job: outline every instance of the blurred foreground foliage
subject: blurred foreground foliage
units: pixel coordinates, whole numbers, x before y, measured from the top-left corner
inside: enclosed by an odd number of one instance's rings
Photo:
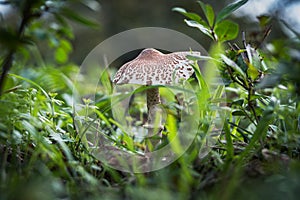
[[[225,85],[226,97],[213,100],[222,102],[227,113],[222,132],[216,144],[210,146],[211,150],[207,156],[201,156],[202,141],[200,135],[196,137],[194,142],[185,154],[169,166],[157,171],[144,174],[123,173],[107,167],[92,155],[84,140],[84,133],[78,127],[76,120],[83,124],[90,121],[89,111],[95,112],[101,120],[101,132],[116,131],[117,125],[112,123],[108,107],[111,98],[99,89],[94,103],[85,96],[81,105],[83,115],[74,114],[72,97],[79,68],[68,61],[68,53],[73,50],[70,41],[73,37],[72,32],[63,16],[74,19],[81,23],[94,26],[95,24],[66,9],[65,4],[58,1],[23,1],[22,5],[15,1],[7,1],[17,7],[25,17],[24,9],[29,7],[32,13],[55,11],[56,26],[52,26],[40,19],[27,24],[22,35],[7,26],[0,30],[1,48],[6,50],[0,53],[2,66],[12,50],[14,55],[11,59],[13,66],[10,74],[6,74],[6,79],[0,102],[0,199],[162,199],[256,199],[260,198],[289,199],[297,199],[297,190],[300,186],[300,148],[300,108],[299,103],[300,83],[298,77],[300,71],[299,52],[300,41],[298,37],[279,39],[254,47],[248,44],[245,36],[239,47],[235,42],[225,43],[236,38],[239,32],[238,24],[227,19],[232,12],[247,2],[243,0],[229,5],[217,14],[210,5],[199,2],[199,7],[204,13],[205,19],[195,13],[190,13],[182,8],[173,9],[188,18],[185,22],[191,27],[195,27],[212,39],[210,58],[207,62],[206,66],[215,65],[220,70]],[[44,61],[36,45],[32,45],[32,41],[46,37],[50,47],[54,49],[54,62],[50,63]],[[132,150],[132,138],[122,138],[126,143],[119,141],[111,135],[117,147]],[[204,81],[194,90],[199,94],[203,94]],[[201,82],[201,73],[196,73],[196,79]],[[104,86],[110,80],[103,78]],[[202,124],[200,131],[205,130],[205,124]],[[199,103],[203,97],[198,95]]]

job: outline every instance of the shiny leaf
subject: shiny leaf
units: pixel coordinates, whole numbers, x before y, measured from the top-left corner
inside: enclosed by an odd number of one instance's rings
[[[216,25],[215,32],[218,37],[218,41],[221,42],[222,42],[234,39],[237,37],[239,29],[237,24],[228,20],[226,20],[221,22]]]
[[[191,20],[185,20],[185,21],[188,26],[197,28],[203,33],[213,39],[213,37],[211,33],[211,30],[207,27],[206,27],[199,23],[195,21]]]
[[[213,8],[208,4],[202,3],[204,2],[199,1],[198,3],[199,3],[207,19],[208,23],[210,27],[213,27],[215,18],[215,16]]]
[[[216,24],[223,20],[227,17],[233,12],[242,6],[246,3],[247,3],[248,0],[241,0],[236,2],[235,2],[231,4],[230,4],[221,10],[218,14],[216,18]]]
[[[186,17],[199,23],[203,23],[203,22],[205,23],[201,17],[197,14],[196,13],[188,12],[184,9],[179,7],[176,7],[171,10],[177,12],[178,12]]]

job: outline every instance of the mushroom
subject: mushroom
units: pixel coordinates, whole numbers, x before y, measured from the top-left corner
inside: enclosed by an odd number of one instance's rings
[[[164,54],[157,50],[152,48],[147,48],[142,51],[135,59],[124,64],[117,72],[114,78],[113,83],[118,85],[125,84],[137,84],[149,86],[158,85],[170,85],[188,79],[194,72],[193,67],[190,65],[194,62],[185,57],[188,55],[200,55],[200,52],[177,52],[166,54]],[[154,134],[161,134],[163,127],[161,124],[161,120],[156,120],[156,116],[159,108],[157,107],[161,102],[158,87],[147,89],[147,103],[148,115],[147,124],[143,126],[152,130],[152,135],[154,128],[158,129],[158,133]],[[158,126],[153,124],[158,121]]]

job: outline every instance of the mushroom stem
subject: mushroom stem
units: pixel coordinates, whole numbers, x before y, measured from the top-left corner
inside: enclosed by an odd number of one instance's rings
[[[151,88],[147,90],[147,101],[148,115],[149,113],[148,118],[148,123],[153,121],[150,120],[155,119],[149,114],[156,114],[151,112],[150,112],[155,105],[160,104],[161,104],[160,96],[159,93],[159,89],[157,88]]]
[[[162,136],[161,132],[163,129],[162,122],[162,116],[161,109],[159,106],[161,103],[159,92],[159,89],[157,88],[151,88],[147,90],[147,100],[148,116],[147,123],[144,127],[148,129],[148,137],[157,136],[161,138]],[[154,148],[160,141],[160,139],[156,139],[154,138],[152,139],[148,139]],[[146,150],[149,151],[149,149]]]

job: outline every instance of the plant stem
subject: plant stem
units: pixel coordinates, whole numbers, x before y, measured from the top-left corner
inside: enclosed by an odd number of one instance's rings
[[[10,69],[12,65],[13,56],[15,52],[14,50],[11,50],[8,54],[4,60],[2,64],[2,71],[0,79],[0,96],[2,95],[5,79],[6,75]]]
[[[253,114],[256,122],[256,126],[258,124],[259,120],[255,110],[254,106],[252,102],[253,102],[251,99],[252,94],[254,94],[254,91],[252,87],[251,88],[251,84],[248,88],[248,95],[247,99],[248,101],[248,105],[250,110]]]
[[[0,97],[3,93],[3,90],[6,77],[7,73],[8,73],[12,66],[14,54],[16,53],[18,46],[14,46],[16,47],[11,48],[9,52],[5,58],[3,62],[1,67],[2,71],[0,78]],[[38,17],[42,14],[38,12],[34,14],[31,12],[32,8],[32,4],[28,3],[22,12],[22,20],[18,29],[17,30],[17,37],[19,44],[20,42],[26,26],[31,19],[35,17]]]

